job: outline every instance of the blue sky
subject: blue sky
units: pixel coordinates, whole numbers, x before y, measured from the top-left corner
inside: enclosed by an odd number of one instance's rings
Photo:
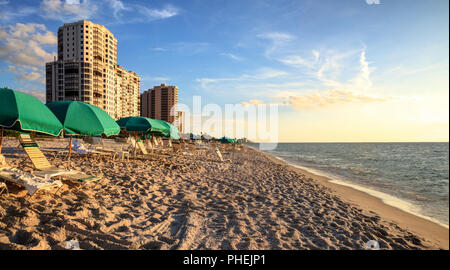
[[[280,105],[280,126],[295,124],[304,127],[295,135],[286,135],[282,141],[448,141],[448,79],[449,67],[448,42],[449,2],[445,0],[423,1],[401,0],[359,0],[337,1],[331,0],[289,1],[285,0],[221,1],[137,1],[101,0],[97,1],[57,0],[27,1],[0,0],[0,83],[43,97],[44,62],[53,59],[57,48],[53,36],[60,25],[84,18],[106,26],[118,40],[118,64],[141,75],[141,91],[163,82],[179,86],[180,101],[191,106],[193,95],[201,95],[203,103],[227,104],[275,103]],[[352,132],[357,124],[363,131]],[[324,126],[334,127],[327,131]],[[281,127],[280,133],[287,134]]]

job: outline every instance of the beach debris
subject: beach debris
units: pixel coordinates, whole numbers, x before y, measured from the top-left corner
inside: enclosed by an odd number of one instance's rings
[[[366,242],[365,247],[367,250],[379,250],[380,248],[378,241],[374,240],[368,240],[370,241]]]
[[[79,246],[79,242],[75,239],[73,239],[71,240],[66,242],[65,248],[67,249],[74,250],[81,250]]]

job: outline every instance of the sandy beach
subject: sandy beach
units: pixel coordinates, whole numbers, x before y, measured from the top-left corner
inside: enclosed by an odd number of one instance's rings
[[[30,199],[23,188],[8,184],[9,196],[0,195],[0,249],[65,249],[66,242],[73,239],[78,241],[81,249],[214,249],[255,249],[260,250],[283,249],[288,250],[321,249],[329,250],[364,249],[366,241],[377,240],[381,249],[448,249],[449,234],[448,229],[385,204],[376,198],[351,188],[330,183],[327,179],[290,166],[275,158],[245,146],[241,151],[223,153],[224,158],[231,159],[231,163],[221,163],[213,149],[194,155],[155,156],[151,158],[126,161],[113,161],[105,157],[94,159],[74,155],[71,160],[73,168],[89,174],[101,176],[102,180],[93,185],[77,187],[66,183],[57,194],[47,193],[39,194]],[[2,152],[10,166],[32,172],[31,163],[16,140],[9,139],[4,143]],[[39,141],[40,147],[66,147],[67,141]],[[62,168],[67,164],[62,158],[46,155],[51,163]]]

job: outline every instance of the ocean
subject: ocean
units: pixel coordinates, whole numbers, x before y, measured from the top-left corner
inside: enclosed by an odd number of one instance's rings
[[[428,219],[448,228],[449,220],[449,143],[279,143],[276,149],[271,151],[264,151],[290,164],[317,174],[330,178],[332,182],[352,187],[382,199],[385,203],[421,217]],[[248,143],[252,147],[257,148],[258,144]]]

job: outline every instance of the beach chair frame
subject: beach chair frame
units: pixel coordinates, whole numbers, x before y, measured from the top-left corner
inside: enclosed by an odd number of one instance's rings
[[[47,174],[49,178],[58,177],[64,180],[76,183],[83,183],[88,180],[93,181],[98,181],[101,179],[96,176],[89,176],[81,172],[62,170],[51,165],[47,158],[45,156],[40,149],[37,143],[33,140],[31,138],[29,134],[19,134],[19,139],[20,143],[31,160],[35,168],[41,172],[34,173],[38,176],[44,176]],[[76,175],[80,176],[78,179],[74,176]]]

